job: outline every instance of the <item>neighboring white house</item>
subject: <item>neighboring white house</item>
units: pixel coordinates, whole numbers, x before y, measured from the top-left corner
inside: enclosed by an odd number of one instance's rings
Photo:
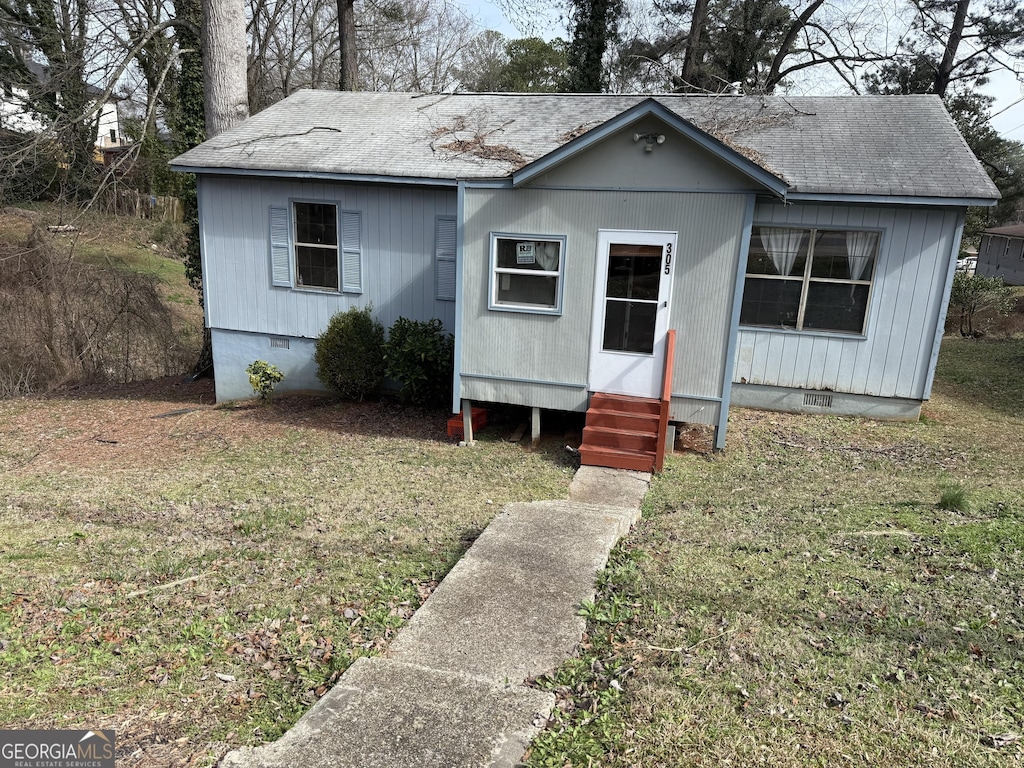
[[[588,413],[588,430],[623,437],[622,467],[652,467],[639,453],[651,435],[624,437],[634,416],[593,414],[595,400],[659,399],[670,328],[677,335],[668,403],[671,421],[713,425],[722,448],[730,405],[915,419],[930,391],[967,206],[994,204],[999,194],[936,96],[870,97],[657,96],[538,94],[420,94],[301,91],[173,160],[174,169],[198,174],[206,320],[212,332],[218,400],[252,397],[244,367],[257,357],[276,364],[287,374],[281,388],[318,389],[313,343],[336,311],[370,304],[386,327],[399,317],[440,318],[456,337],[455,406],[486,402]]]
[[[29,94],[25,89],[9,82],[0,82],[0,129],[17,133],[30,134],[42,132],[46,127],[42,117],[30,108]],[[112,95],[104,98],[104,90],[87,85],[88,94],[96,99],[91,104],[95,107],[99,99],[103,98],[96,115],[92,118],[96,121],[97,133],[95,142],[98,152],[108,148],[124,146],[125,140],[121,132],[118,111],[118,98]],[[50,76],[48,67],[30,60],[27,64],[29,70],[41,84],[47,84]],[[103,159],[98,155],[97,160]]]

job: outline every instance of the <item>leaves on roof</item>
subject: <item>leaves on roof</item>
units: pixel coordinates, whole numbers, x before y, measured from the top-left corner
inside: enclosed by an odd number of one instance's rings
[[[519,150],[505,144],[489,143],[489,139],[502,131],[515,121],[510,119],[493,125],[489,110],[479,109],[471,111],[468,115],[457,115],[452,119],[450,124],[436,128],[430,132],[432,149],[445,151],[463,157],[468,155],[484,160],[493,160],[509,163],[515,171],[530,162]],[[448,139],[443,143],[438,142],[443,139]]]
[[[796,114],[807,114],[789,105],[789,109],[771,109],[766,102],[762,102],[759,111],[740,114],[730,109],[723,109],[715,100],[711,99],[707,108],[690,121],[698,128],[750,161],[780,178],[784,178],[782,174],[773,169],[760,152],[742,143],[737,139],[744,134],[757,134],[768,128],[792,123]]]

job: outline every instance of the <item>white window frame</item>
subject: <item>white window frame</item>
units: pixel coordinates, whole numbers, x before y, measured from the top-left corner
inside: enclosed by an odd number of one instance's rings
[[[808,239],[806,260],[803,274],[799,276],[789,275],[773,275],[744,272],[744,280],[753,279],[778,280],[792,282],[800,282],[801,287],[796,326],[762,325],[740,322],[740,326],[758,329],[769,329],[806,334],[835,334],[847,336],[866,336],[875,278],[878,272],[879,262],[882,249],[883,230],[875,228],[841,227],[823,227],[767,223],[761,224],[755,223],[751,231],[751,240],[756,236],[756,231],[761,228],[787,229],[806,233]],[[864,232],[877,234],[876,247],[872,264],[871,279],[867,280],[813,277],[811,273],[816,235],[823,232]],[[811,283],[824,283],[868,286],[863,320],[859,331],[847,331],[834,329],[804,328],[806,304]],[[749,247],[747,267],[749,266]]]
[[[563,235],[553,235],[500,232],[491,232],[490,236],[489,253],[489,282],[488,305],[489,310],[554,315],[562,315],[563,300],[567,237]],[[498,267],[498,242],[504,240],[519,242],[539,241],[546,242],[557,242],[559,246],[559,256],[558,269],[550,271],[530,269],[518,269],[506,267]],[[553,277],[557,280],[554,306],[522,303],[498,302],[499,279],[501,274],[516,274],[537,277]]]

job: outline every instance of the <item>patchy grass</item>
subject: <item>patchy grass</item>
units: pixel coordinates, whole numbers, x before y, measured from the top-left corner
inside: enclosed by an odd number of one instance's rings
[[[84,263],[117,268],[155,276],[164,288],[165,300],[185,306],[199,307],[196,294],[186,282],[184,264],[179,255],[185,232],[183,224],[104,214],[96,211],[82,211],[75,206],[46,203],[31,203],[22,208],[6,208],[0,212],[0,245],[24,246],[33,222],[43,229],[50,225],[74,225],[78,231],[51,235],[57,247],[71,249],[76,259]]]
[[[119,765],[209,765],[229,747],[272,739],[289,727],[357,657],[380,652],[504,502],[565,497],[572,472],[559,443],[549,452],[527,453],[486,429],[475,449],[459,449],[444,438],[445,414],[405,410],[386,404],[341,405],[322,398],[279,398],[267,406],[212,407],[209,391],[140,391],[129,386],[114,396],[95,389],[70,396],[0,402],[0,513],[6,535],[0,554],[0,721],[8,728],[116,728]]]
[[[560,695],[552,726],[533,744],[530,766],[772,765],[1016,766],[1024,755],[1024,483],[1024,396],[1021,341],[945,340],[935,395],[921,422],[911,424],[737,411],[730,419],[729,450],[723,455],[686,454],[673,457],[645,500],[644,519],[614,554],[595,603],[584,607],[590,623],[583,653],[542,684]],[[970,505],[942,503],[948,490],[959,489]]]

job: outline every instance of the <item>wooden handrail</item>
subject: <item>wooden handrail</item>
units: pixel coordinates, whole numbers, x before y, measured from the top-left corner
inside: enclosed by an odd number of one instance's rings
[[[662,383],[660,413],[655,463],[655,472],[662,472],[666,450],[666,443],[670,410],[671,388],[673,373],[673,364],[675,352],[676,334],[675,329],[668,329],[665,347],[665,362]]]

